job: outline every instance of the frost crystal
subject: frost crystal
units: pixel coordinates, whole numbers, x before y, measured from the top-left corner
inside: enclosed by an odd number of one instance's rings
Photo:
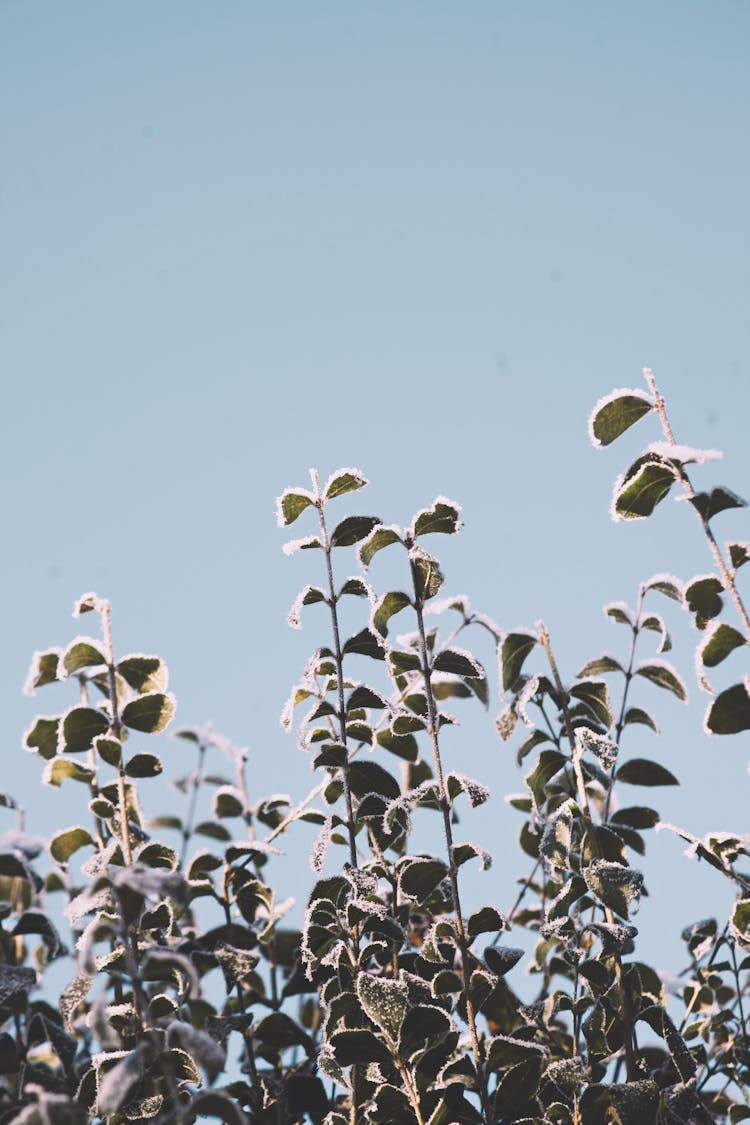
[[[588,431],[591,444],[596,448],[604,448],[594,432],[594,421],[601,410],[612,402],[623,396],[629,396],[641,399],[652,406],[654,405],[654,398],[638,388],[617,388],[597,401],[589,416],[588,423]]]
[[[714,449],[705,450],[693,448],[686,445],[672,443],[665,441],[657,441],[650,444],[644,452],[651,453],[668,460],[675,460],[683,464],[690,463],[702,464],[708,461],[717,461],[723,459],[723,452]]]

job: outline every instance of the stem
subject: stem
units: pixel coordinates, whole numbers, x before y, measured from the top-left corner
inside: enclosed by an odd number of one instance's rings
[[[619,746],[623,731],[629,690],[633,677],[637,640],[640,630],[640,622],[645,591],[642,585],[639,590],[635,624],[632,633],[628,666],[625,673],[625,682],[620,711],[615,730],[615,743]],[[610,771],[610,783],[606,797],[602,821],[608,823],[614,782],[616,778],[617,763],[615,762]]]
[[[111,719],[112,730],[116,738],[121,742],[122,728],[118,706],[116,676],[111,635],[110,612],[110,605],[106,601],[101,604],[100,612],[102,620],[109,684],[110,701],[112,714]],[[121,760],[118,769],[118,792],[120,811],[122,848],[125,862],[128,867],[132,862],[132,856],[128,822],[127,801],[124,769]]]
[[[191,837],[197,804],[198,792],[202,778],[202,773],[204,766],[207,747],[206,742],[200,741],[198,751],[199,755],[197,768],[193,777],[191,797],[187,816],[182,831],[182,839],[181,852],[178,870],[182,868],[185,861],[188,842]]]
[[[728,590],[746,630],[746,644],[750,645],[750,617],[737,588],[732,570],[725,560],[708,523],[697,509],[694,509],[698,517],[726,589]],[[659,391],[652,372],[648,369],[644,369],[644,377],[654,397],[655,408],[660,419],[664,435],[670,445],[677,445],[666,410],[665,401]],[[679,465],[678,474],[688,500],[694,500],[696,493],[684,467]]]
[[[581,763],[581,755],[576,742],[567,702],[568,696],[562,684],[552,650],[549,635],[542,621],[536,623],[539,631],[539,639],[546,652],[559,700],[566,732],[569,741],[581,808],[591,843],[592,853],[600,860],[602,856],[595,826],[592,819]],[[624,985],[621,957],[618,953],[615,957],[615,972],[621,998],[624,1029],[624,1044],[627,1079],[632,1082],[639,1077],[633,1043],[634,1020],[629,998]],[[603,904],[603,910],[608,923],[613,924],[615,920],[611,908]]]
[[[431,672],[428,654],[423,613],[423,603],[415,560],[410,559],[415,608],[417,619],[422,678],[424,682],[428,721],[427,732],[431,742],[436,775],[438,782],[440,801],[449,865],[449,879],[457,932],[458,944],[461,956],[464,997],[474,1060],[477,1073],[484,1120],[489,1124],[491,1119],[483,1057],[478,1036],[475,1013],[470,989],[471,979],[471,966],[468,954],[470,945],[464,925],[458,885],[458,875],[454,857],[454,848],[451,819],[451,806],[445,783],[440,752],[438,730],[438,718],[431,683]]]

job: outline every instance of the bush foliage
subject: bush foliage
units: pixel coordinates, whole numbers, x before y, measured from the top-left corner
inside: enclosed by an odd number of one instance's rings
[[[149,815],[149,780],[163,772],[157,753],[129,747],[130,735],[160,734],[175,714],[165,663],[156,655],[114,654],[109,603],[90,593],[79,599],[74,614],[96,622],[91,634],[34,655],[27,691],[67,680],[70,709],[34,720],[23,741],[41,760],[44,782],[81,794],[81,822],[54,832],[46,844],[20,830],[7,834],[0,858],[0,1122],[18,1125],[193,1121],[212,1116],[233,1125],[523,1123],[647,1125],[749,1120],[747,1004],[750,963],[750,876],[743,871],[747,839],[724,832],[685,839],[737,892],[729,919],[698,920],[684,931],[686,962],[670,996],[659,974],[640,957],[633,916],[645,887],[638,863],[660,818],[648,797],[677,779],[656,759],[627,756],[631,727],[660,728],[640,700],[644,680],[684,700],[686,685],[665,657],[672,645],[659,605],[669,598],[691,614],[699,635],[696,663],[700,685],[710,694],[705,729],[722,736],[750,729],[750,676],[716,689],[724,661],[749,643],[750,623],[735,577],[750,555],[750,543],[718,544],[713,520],[745,503],[725,485],[697,492],[688,473],[717,455],[676,444],[654,377],[646,370],[646,389],[616,390],[598,403],[589,421],[593,444],[605,447],[649,415],[663,430],[616,482],[611,508],[615,519],[646,519],[669,493],[681,491],[694,510],[713,559],[713,570],[686,582],[662,574],[640,584],[634,608],[617,601],[605,608],[622,638],[617,655],[595,655],[573,677],[560,670],[544,624],[504,634],[462,596],[443,597],[444,576],[431,544],[461,528],[459,505],[440,496],[404,529],[358,513],[334,520],[339,502],[367,484],[358,469],[340,469],[324,484],[286,489],[278,500],[279,525],[306,524],[309,534],[284,549],[309,551],[315,584],[303,588],[289,614],[293,627],[311,603],[326,605],[331,628],[308,660],[281,717],[317,770],[316,788],[297,806],[284,796],[258,797],[247,784],[245,754],[207,730],[177,730],[194,748],[195,769],[175,782],[184,802],[180,815]],[[483,783],[452,769],[442,741],[453,701],[466,699],[496,711],[499,739],[513,742],[526,789],[512,798],[526,871],[513,905],[489,903],[467,915],[461,903],[462,868],[491,858],[458,832],[458,820],[490,797]],[[310,859],[315,875],[301,932],[284,925],[289,904],[268,879],[269,861],[300,819],[320,826]],[[412,822],[424,811],[442,826],[441,854],[414,852]],[[519,928],[531,932],[533,1000],[518,996],[525,954],[510,939]],[[398,588],[375,593],[380,556],[386,549],[400,569]],[[479,633],[489,636],[499,667],[488,671],[466,646]],[[212,786],[213,819],[197,822],[198,792]],[[360,610],[359,628],[349,637],[342,630],[342,602]],[[66,985],[55,995],[46,970],[60,959]],[[232,761],[233,777],[212,773],[217,749]]]

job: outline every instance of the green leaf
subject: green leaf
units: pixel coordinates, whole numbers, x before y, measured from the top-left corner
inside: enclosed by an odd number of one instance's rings
[[[706,525],[717,514],[725,510],[746,507],[748,503],[732,491],[722,486],[712,489],[710,493],[702,492],[688,498],[690,502],[698,512]]]
[[[117,670],[130,687],[141,694],[153,692],[166,692],[168,684],[168,670],[163,661],[157,656],[134,654],[125,657],[117,663]]]
[[[377,692],[365,685],[360,685],[352,690],[346,705],[347,713],[361,708],[384,709],[388,706],[387,700]]]
[[[407,594],[399,591],[392,591],[383,595],[378,601],[373,615],[372,622],[375,631],[384,637],[388,635],[388,625],[390,618],[412,604]]]
[[[87,830],[82,827],[75,827],[55,834],[50,842],[49,849],[52,856],[58,863],[66,863],[72,855],[82,847],[95,842]]]
[[[596,721],[600,723],[606,730],[613,724],[613,715],[609,703],[608,687],[605,681],[598,680],[591,680],[575,684],[570,690],[570,695],[580,700]]]
[[[659,734],[659,729],[657,723],[649,713],[642,709],[637,707],[631,707],[626,711],[623,722],[623,726],[634,724],[641,724],[650,727],[655,733]]]
[[[731,687],[721,692],[714,700],[708,710],[705,721],[705,728],[711,733],[722,735],[727,734],[733,734],[750,729],[750,696],[746,682]]]
[[[210,821],[204,821],[196,825],[193,833],[226,842],[231,840],[231,834],[223,825]]]
[[[488,946],[484,952],[484,958],[489,969],[498,976],[503,976],[508,972],[520,961],[524,954],[522,949],[507,947],[498,947]]]
[[[622,480],[617,482],[613,499],[613,514],[621,519],[629,520],[649,517],[657,505],[666,497],[677,478],[675,469],[671,464],[655,454],[646,454],[635,461]]]
[[[638,664],[634,674],[641,676],[658,686],[673,693],[682,702],[687,702],[687,691],[684,684],[674,669],[664,661],[651,661],[647,663]]]
[[[750,1107],[738,1104],[734,1104],[729,1109],[729,1119],[730,1125],[738,1125],[743,1121],[750,1119]]]
[[[431,508],[419,512],[415,517],[413,524],[414,533],[415,537],[433,533],[454,534],[460,529],[461,523],[460,519],[461,513],[460,506],[448,500],[444,497],[438,497]]]
[[[643,594],[651,590],[660,593],[681,604],[684,600],[684,594],[681,583],[674,576],[660,574],[655,576],[643,585]]]
[[[433,665],[433,670],[459,676],[463,678],[472,678],[485,679],[485,671],[479,662],[467,651],[460,649],[443,649],[435,658]]]
[[[526,783],[531,791],[537,808],[541,809],[546,799],[546,786],[556,774],[560,772],[568,763],[567,757],[559,751],[550,749],[541,751],[536,766],[525,778]]]
[[[449,873],[445,862],[435,857],[418,857],[407,861],[405,865],[400,868],[399,877],[400,891],[407,896],[415,899],[419,902],[423,902]]]
[[[384,1043],[372,1032],[365,1030],[344,1030],[333,1033],[329,1041],[337,1060],[341,1066],[346,1067],[360,1063],[391,1063],[390,1053]]]
[[[354,545],[367,537],[377,525],[381,523],[379,517],[369,516],[350,516],[341,521],[332,532],[330,539],[331,547],[346,547]]]
[[[437,561],[419,548],[412,548],[410,555],[415,591],[417,599],[420,603],[424,603],[436,595],[442,587],[444,579]]]
[[[357,995],[365,1013],[393,1045],[397,1043],[403,1022],[409,1007],[409,995],[407,985],[401,981],[375,977],[367,973],[360,973],[357,978]]]
[[[625,673],[622,665],[614,658],[604,653],[603,655],[588,662],[584,666],[577,674],[577,678],[595,677],[610,672],[618,672]]]
[[[58,681],[58,668],[61,654],[58,648],[45,651],[35,652],[23,689],[25,695],[33,695],[36,688]]]
[[[412,651],[391,650],[388,654],[388,661],[395,674],[403,672],[417,671],[421,669],[421,664],[420,659],[417,653]]]
[[[610,617],[616,622],[626,625],[632,629],[634,628],[634,624],[632,616],[632,610],[623,603],[615,602],[605,605],[604,610],[605,614]]]
[[[712,575],[696,578],[686,586],[685,596],[688,607],[695,616],[695,623],[697,628],[702,630],[706,627],[707,623],[721,613],[723,606],[722,596],[724,588],[720,580]]]
[[[94,771],[89,768],[80,766],[75,760],[63,757],[56,757],[48,761],[43,778],[44,783],[57,787],[61,786],[63,780],[70,779],[88,784],[94,776]]]
[[[731,564],[735,571],[745,564],[750,558],[750,543],[737,543],[733,542],[728,544],[728,548]]]
[[[369,597],[369,590],[367,585],[361,578],[355,577],[350,577],[342,585],[337,596],[337,599],[345,595],[349,595],[361,597]]]
[[[647,759],[634,758],[620,766],[617,771],[617,780],[625,783],[649,787],[673,785],[679,785],[678,781],[671,772],[659,764]]]
[[[643,619],[639,628],[659,633],[661,637],[661,642],[658,651],[662,653],[670,651],[672,647],[672,642],[664,621],[659,614],[650,614]]]
[[[513,632],[506,635],[501,646],[501,656],[503,683],[503,690],[507,692],[513,690],[520,675],[525,660],[538,642],[538,638],[532,634],[524,632]]]
[[[97,709],[86,707],[75,707],[68,711],[62,718],[62,724],[60,734],[61,750],[68,753],[83,752],[91,748],[96,737],[103,734],[109,730],[110,722],[107,716]]]
[[[48,760],[56,756],[59,737],[60,717],[46,717],[42,716],[36,719],[25,735],[23,742],[26,749],[38,753],[43,759]]]
[[[394,800],[401,795],[401,789],[395,778],[385,769],[376,762],[357,758],[350,763],[349,772],[349,778],[352,791],[357,798],[361,799],[373,792],[378,793],[390,800]]]
[[[370,629],[366,628],[347,640],[343,647],[343,655],[354,654],[364,655],[376,660],[385,660],[385,650],[380,640]]]
[[[589,420],[589,428],[591,439],[594,445],[600,447],[609,445],[624,432],[653,409],[653,401],[639,390],[619,389],[612,392],[596,404]]]
[[[105,763],[115,767],[119,767],[122,757],[122,746],[119,740],[109,737],[100,736],[94,740],[94,746],[96,751]]]
[[[654,827],[660,822],[659,814],[651,808],[638,806],[633,806],[619,809],[611,816],[611,825],[624,825],[633,829],[640,830]]]
[[[147,733],[155,733],[164,730],[172,719],[175,712],[175,702],[172,695],[158,692],[149,692],[130,702],[123,709],[121,717],[123,724],[131,729]]]
[[[314,504],[314,497],[306,490],[290,488],[284,491],[277,501],[277,521],[279,526],[290,526],[306,509]]]
[[[480,933],[495,933],[509,929],[507,921],[497,908],[488,905],[481,908],[470,915],[467,925],[468,935],[472,942]]]
[[[713,667],[722,662],[733,650],[746,644],[747,641],[743,634],[733,627],[724,623],[720,623],[710,633],[699,649],[699,658],[704,666]]]
[[[419,747],[412,733],[397,734],[390,730],[384,730],[377,733],[376,740],[380,746],[404,760],[413,763],[417,761],[419,756]]]
[[[96,642],[90,638],[80,637],[70,644],[66,650],[62,662],[66,672],[70,675],[75,673],[86,667],[106,665],[106,658],[98,647]]]
[[[248,1125],[248,1118],[239,1106],[236,1100],[227,1093],[217,1089],[211,1090],[200,1090],[193,1095],[190,1105],[190,1111],[200,1117],[218,1117],[227,1125]]]
[[[283,1012],[273,1012],[262,1019],[253,1029],[253,1038],[278,1049],[295,1046],[303,1046],[308,1052],[314,1048],[309,1035],[292,1019]]]
[[[161,761],[156,755],[145,752],[141,752],[132,756],[127,763],[125,769],[125,773],[128,777],[141,778],[155,777],[164,771]]]
[[[361,545],[359,549],[359,557],[361,565],[367,570],[375,554],[386,547],[396,542],[404,543],[397,529],[380,525],[374,529]]]
[[[598,859],[594,859],[582,872],[587,885],[596,898],[623,918],[627,918],[632,903],[639,901],[643,885],[643,875],[638,871],[620,864]]]
[[[360,471],[356,469],[347,468],[338,470],[329,477],[323,494],[326,501],[365,487],[369,482]]]
[[[233,818],[241,816],[245,810],[241,792],[232,786],[218,788],[214,796],[213,805],[214,816],[220,819]]]

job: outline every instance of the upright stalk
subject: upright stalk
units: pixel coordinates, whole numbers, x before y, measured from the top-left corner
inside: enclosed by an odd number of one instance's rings
[[[121,742],[122,730],[117,697],[116,673],[111,635],[110,604],[105,601],[100,608],[103,630],[110,694],[112,730],[116,738]],[[132,862],[132,855],[129,831],[126,788],[124,768],[121,757],[118,766],[118,791],[121,826],[121,838],[124,861],[129,866]]]
[[[475,1012],[470,988],[472,971],[469,955],[469,942],[462,913],[458,883],[458,873],[454,856],[454,846],[451,819],[451,806],[445,783],[439,744],[438,719],[432,687],[431,676],[423,614],[423,601],[416,563],[411,559],[410,563],[418,630],[421,670],[425,691],[428,723],[427,732],[432,746],[433,758],[438,785],[448,859],[451,894],[462,966],[464,994],[473,1055],[477,1073],[483,1116],[488,1125],[491,1120],[483,1056],[478,1036]]]
[[[568,697],[561,680],[551,646],[549,635],[541,620],[537,624],[540,642],[546,653],[559,699],[566,733],[570,746],[580,805],[595,858],[601,859],[602,855],[596,830],[592,817],[581,764],[581,755],[575,739],[575,735],[567,703]],[[618,952],[615,956],[615,972],[621,998],[624,1029],[624,1045],[627,1077],[629,1082],[638,1079],[638,1072],[633,1040],[634,1019],[629,998],[626,991],[622,966],[621,956]],[[609,924],[615,924],[614,915],[610,907],[603,905],[604,916]]]
[[[737,588],[733,571],[727,563],[708,523],[697,509],[695,509],[724,584],[732,599],[746,631],[746,643],[750,646],[750,617]],[[655,408],[660,420],[664,434],[669,444],[675,447],[676,443],[666,409],[665,401],[658,389],[653,373],[650,369],[644,369],[644,376],[654,398]],[[678,474],[687,499],[693,501],[696,495],[694,488],[683,466],[678,465]]]

